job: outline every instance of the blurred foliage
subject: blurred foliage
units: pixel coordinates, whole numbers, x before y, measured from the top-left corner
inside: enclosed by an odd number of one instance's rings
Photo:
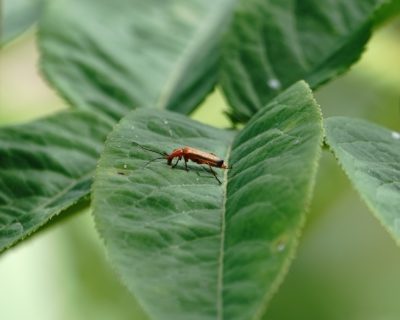
[[[244,0],[238,2],[233,21],[222,48],[221,71],[220,83],[232,109],[230,113],[232,120],[242,122],[248,119],[275,96],[300,79],[304,79],[313,90],[346,72],[360,57],[371,35],[376,11],[381,7],[381,0],[366,0],[362,1],[344,0],[327,1],[303,0],[298,2],[284,1],[269,2],[261,0]]]
[[[12,124],[25,122],[60,110],[66,108],[63,101],[48,87],[39,74],[37,66],[39,55],[35,45],[33,32],[29,32],[1,49],[0,54],[0,125]]]
[[[18,36],[25,31],[35,23],[36,23],[41,14],[44,4],[44,0],[2,0],[0,12],[1,13],[0,28],[0,47],[1,47]]]

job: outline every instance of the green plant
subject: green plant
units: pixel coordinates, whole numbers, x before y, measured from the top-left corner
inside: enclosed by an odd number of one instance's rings
[[[48,2],[39,22],[40,66],[49,83],[72,106],[70,110],[23,125],[0,128],[0,174],[2,185],[0,193],[0,250],[6,250],[50,221],[57,224],[67,209],[72,210],[91,195],[93,212],[100,235],[104,240],[112,262],[124,283],[139,301],[149,319],[261,319],[268,303],[282,281],[293,257],[311,198],[324,139],[367,204],[398,243],[400,235],[399,221],[400,193],[400,134],[359,119],[339,117],[324,119],[311,91],[346,71],[360,56],[374,28],[399,11],[398,1],[333,1],[322,3],[312,0],[298,2],[253,0],[129,1],[59,1]],[[161,151],[169,151],[180,146],[187,145],[215,153],[234,165],[232,169],[218,172],[222,186],[192,165],[190,173],[179,169],[171,170],[163,163],[154,163],[144,170],[143,165],[154,155],[137,149],[132,142],[140,143]],[[216,86],[220,85],[230,105],[231,129],[219,129],[195,122],[185,115],[193,111]]]

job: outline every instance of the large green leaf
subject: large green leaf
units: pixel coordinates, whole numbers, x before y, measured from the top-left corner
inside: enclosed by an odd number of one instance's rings
[[[311,0],[241,0],[236,11],[234,22],[226,38],[223,56],[221,79],[222,86],[232,108],[232,118],[237,121],[246,121],[277,94],[298,80],[305,79],[314,88],[345,71],[359,58],[370,35],[374,12],[381,0],[329,0],[325,1]]]
[[[290,88],[257,114],[251,122],[239,133],[213,128],[174,113],[144,109],[134,111],[124,118],[109,136],[97,170],[93,193],[94,212],[98,228],[105,241],[110,256],[126,285],[142,304],[151,319],[230,319],[258,319],[284,276],[294,251],[312,189],[322,137],[322,128],[319,110],[307,85],[303,81]],[[136,143],[161,152],[186,145],[212,152],[228,161],[234,168],[227,170],[215,169],[222,184],[196,164],[191,163],[187,173],[182,164],[172,170],[164,161],[146,163],[159,155],[138,147]]]
[[[397,243],[400,244],[400,133],[392,131],[365,121],[343,117],[334,117],[326,120],[325,124],[326,130],[326,138],[329,145],[345,171],[354,185],[370,208],[382,223],[394,237]]]
[[[45,0],[3,0],[1,9],[0,30],[0,46],[2,46],[19,35],[35,23],[36,23],[41,13],[44,1]]]
[[[0,128],[0,252],[33,232],[63,210],[69,207],[89,193],[96,162],[107,133],[111,129],[111,125],[92,113],[77,111],[60,113],[50,117],[27,124],[11,127]]]
[[[136,107],[151,107],[166,108],[185,113],[190,112],[205,96],[213,87],[216,80],[216,63],[219,57],[217,46],[225,26],[231,14],[233,3],[237,0],[148,0],[144,1],[140,0],[53,0],[46,12],[40,27],[40,45],[42,56],[42,68],[49,81],[75,107],[85,109],[95,108],[118,119],[128,111]]]

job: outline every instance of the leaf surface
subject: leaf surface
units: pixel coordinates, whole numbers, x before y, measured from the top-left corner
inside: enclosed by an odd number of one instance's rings
[[[122,120],[108,138],[96,175],[93,193],[94,214],[99,231],[104,239],[110,256],[125,284],[141,303],[151,319],[203,319],[259,319],[285,273],[295,249],[300,227],[303,223],[306,207],[310,198],[320,150],[322,131],[320,113],[307,85],[302,81],[287,90],[264,109],[239,133],[213,128],[174,113],[144,109],[135,110]],[[214,153],[234,167],[228,170],[214,168],[222,184],[197,164],[189,161],[189,173],[182,163],[172,170],[164,160],[147,162],[160,156],[137,145],[153,150],[167,152],[185,145]]]
[[[0,252],[32,233],[60,212],[74,204],[89,192],[96,163],[106,135],[112,127],[110,123],[89,112],[76,111],[74,112],[63,112],[50,117],[22,125],[0,128]]]
[[[314,0],[274,0],[270,1],[258,0],[241,0],[236,10],[234,21],[226,37],[223,53],[221,79],[223,89],[232,108],[231,116],[234,121],[246,121],[275,96],[296,81],[304,79],[314,88],[345,71],[359,58],[370,35],[375,10],[382,0],[367,0],[363,1],[335,0],[322,1]]]
[[[384,226],[393,236],[398,244],[400,244],[400,133],[381,127],[363,120],[341,117],[332,117],[325,120],[326,136],[327,142],[353,184],[369,207]]]
[[[85,0],[58,0],[51,3],[40,26],[40,45],[42,56],[42,68],[49,81],[74,107],[82,109],[95,109],[118,119],[128,111],[137,107],[150,107],[165,108],[184,113],[191,112],[213,87],[216,80],[216,63],[219,57],[218,45],[223,31],[231,13],[234,0],[192,0],[188,1],[170,0]]]

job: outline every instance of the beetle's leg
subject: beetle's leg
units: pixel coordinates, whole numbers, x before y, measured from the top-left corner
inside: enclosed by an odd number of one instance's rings
[[[175,168],[180,160],[181,160],[181,157],[178,157],[176,162],[175,163],[171,168]]]
[[[188,160],[187,158],[184,158],[184,162],[186,171],[189,171],[187,164]]]
[[[214,171],[210,165],[209,166],[210,171],[219,183],[219,184],[223,184],[222,183],[217,176],[216,172]]]
[[[220,180],[218,178],[215,172],[211,167],[212,166],[209,166],[209,170],[206,168],[202,166],[200,166],[203,170],[209,174],[211,173],[215,179],[220,183],[218,184],[222,184]],[[196,173],[199,175],[201,175],[198,172]]]

